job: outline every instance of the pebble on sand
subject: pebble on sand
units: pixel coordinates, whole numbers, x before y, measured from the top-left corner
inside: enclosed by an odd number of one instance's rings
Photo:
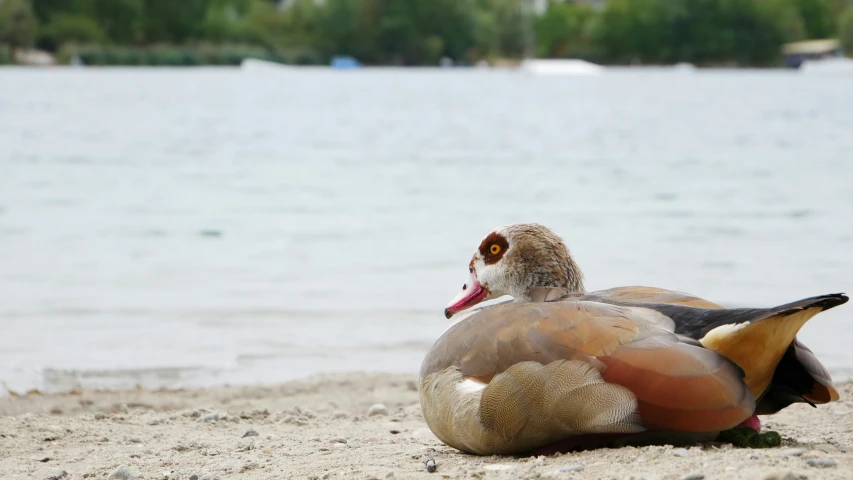
[[[804,454],[805,450],[804,449],[794,448],[790,448],[786,449],[778,450],[777,455],[780,456],[800,456]]]
[[[217,412],[212,412],[203,416],[196,421],[201,422],[212,422],[216,421],[223,420],[228,416]]]
[[[249,429],[251,430],[246,431],[242,437],[240,438],[244,438],[254,436],[259,436],[259,433],[253,429]]]
[[[62,470],[46,478],[46,480],[60,480],[65,478],[69,475],[66,471]]]
[[[428,472],[432,473],[436,471],[437,469],[437,465],[434,459],[432,458],[428,458],[424,463]]]
[[[703,480],[706,476],[702,473],[700,473],[696,472],[698,473],[692,473],[681,477],[681,480]]]
[[[834,459],[830,458],[821,458],[817,459],[810,459],[806,461],[807,465],[818,468],[827,468],[836,467],[837,463]]]
[[[806,480],[808,476],[790,471],[779,471],[768,473],[757,478],[757,480]]]
[[[107,478],[109,480],[135,480],[141,476],[139,472],[135,469],[131,467],[127,467],[123,465],[119,465]]]
[[[690,456],[690,454],[688,450],[684,448],[677,448],[672,450],[672,454],[679,457],[686,457]]]
[[[584,469],[583,465],[579,464],[574,464],[572,465],[564,466],[557,469],[560,472],[578,472],[584,470]]]
[[[368,411],[368,416],[383,415],[388,415],[388,410],[386,406],[382,404],[375,404],[371,405]]]

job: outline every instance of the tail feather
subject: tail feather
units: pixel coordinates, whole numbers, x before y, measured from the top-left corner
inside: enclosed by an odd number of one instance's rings
[[[849,299],[847,295],[843,293],[836,293],[834,294],[828,294],[807,298],[786,304],[770,309],[776,314],[788,314],[800,310],[808,308],[817,307],[824,311],[846,303]]]
[[[745,372],[745,381],[757,399],[761,397],[773,383],[777,368],[785,355],[795,342],[797,334],[807,321],[819,313],[847,302],[849,298],[843,294],[828,294],[804,299],[767,309],[740,309],[728,310],[732,314],[727,317],[726,310],[715,310],[717,319],[706,326],[704,333],[699,339],[703,346],[723,355],[738,364]],[[826,393],[831,394],[831,386]]]
[[[652,308],[672,319],[675,325],[675,333],[684,338],[689,338],[732,361],[744,371],[744,379],[759,403],[758,413],[772,413],[795,402],[824,403],[837,400],[838,394],[828,374],[812,352],[795,339],[802,325],[819,313],[845,303],[850,299],[844,293],[834,293],[807,298],[770,308],[698,308],[679,305],[653,304],[635,304],[640,307]]]

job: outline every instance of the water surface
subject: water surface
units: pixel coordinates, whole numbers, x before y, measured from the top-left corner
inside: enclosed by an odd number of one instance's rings
[[[396,69],[249,73],[233,69],[6,69],[0,71],[0,379],[11,389],[198,385],[275,382],[325,371],[416,371],[427,348],[447,325],[441,311],[467,277],[467,261],[482,237],[496,225],[524,221],[542,222],[563,235],[585,273],[589,289],[638,284],[678,289],[729,305],[768,306],[822,293],[853,291],[853,102],[849,77],[812,77],[789,72],[718,71],[689,74],[634,69],[597,77],[536,77],[505,71]],[[848,305],[818,316],[800,335],[839,379],[853,377],[853,307]]]

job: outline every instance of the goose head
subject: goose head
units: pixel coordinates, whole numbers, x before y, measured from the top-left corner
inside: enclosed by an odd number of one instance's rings
[[[530,290],[535,287],[562,287],[571,292],[584,292],[582,271],[572,258],[562,239],[548,228],[538,224],[514,224],[496,228],[484,237],[475,251],[469,263],[469,277],[462,290],[450,303],[445,310],[445,315],[448,319],[454,314],[484,301],[508,295],[518,302],[531,301]]]

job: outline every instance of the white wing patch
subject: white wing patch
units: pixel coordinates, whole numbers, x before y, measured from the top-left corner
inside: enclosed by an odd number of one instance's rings
[[[470,379],[466,379],[456,384],[456,390],[461,393],[465,394],[469,394],[476,393],[484,389],[487,385],[483,383]]]
[[[745,328],[751,324],[750,320],[739,324],[732,324],[722,325],[713,329],[707,333],[704,337],[700,339],[700,343],[707,348],[711,348],[719,342],[724,341],[725,338]]]

